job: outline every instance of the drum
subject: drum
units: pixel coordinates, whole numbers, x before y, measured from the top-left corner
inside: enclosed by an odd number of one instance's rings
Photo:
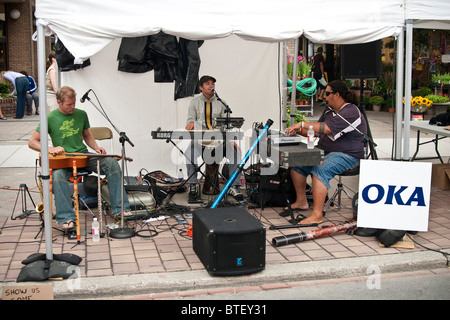
[[[222,158],[223,142],[222,140],[202,140],[198,142],[202,145],[203,153],[203,159],[205,162],[205,181],[202,190],[203,194],[212,195],[216,195],[220,193],[218,172],[219,170],[219,164]]]
[[[219,182],[218,172],[219,170],[219,164],[213,163],[215,164],[206,164],[205,177],[205,182],[204,182],[202,190],[203,194],[210,195],[217,195],[220,193]]]

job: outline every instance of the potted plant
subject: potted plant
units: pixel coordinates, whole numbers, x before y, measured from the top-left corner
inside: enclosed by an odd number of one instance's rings
[[[299,105],[308,105],[308,96],[303,93],[299,92],[297,92],[296,96],[296,104]]]
[[[307,59],[299,55],[297,58],[297,69],[296,76],[299,78],[305,77],[309,76],[313,66],[313,62],[308,62]],[[292,79],[294,75],[294,71],[293,69],[294,65],[293,61],[294,57],[290,55],[289,54],[287,61],[287,73],[288,77]]]
[[[436,74],[432,75],[432,82],[436,84],[450,84],[450,73],[445,73],[443,74]]]
[[[309,76],[311,72],[313,66],[313,62],[308,62],[307,59],[301,56],[299,56],[298,59],[298,76],[302,78],[305,78]]]
[[[305,122],[306,120],[305,116],[299,111],[297,110],[295,111],[294,120],[294,124],[297,123],[301,122]],[[288,108],[287,113],[287,127],[289,127],[291,126],[290,121],[290,108]]]
[[[379,96],[374,96],[369,99],[369,105],[370,103],[373,107],[373,111],[377,111],[377,112],[381,110],[381,105],[385,103],[385,101],[383,97]]]
[[[445,113],[450,105],[449,98],[446,96],[444,96],[431,94],[426,96],[426,98],[432,101],[433,113],[436,114]]]
[[[291,60],[292,56],[288,55],[287,60],[287,72],[288,78],[289,76],[292,80],[293,70],[293,62]]]
[[[423,116],[426,112],[427,110],[433,103],[431,100],[425,97],[420,96],[416,96],[411,98],[411,111],[413,120],[423,120]],[[405,103],[405,99],[403,99],[403,103]]]
[[[391,96],[387,96],[389,97],[385,100],[385,105],[387,106],[389,114],[390,113],[392,113],[394,109],[393,108],[393,98]]]

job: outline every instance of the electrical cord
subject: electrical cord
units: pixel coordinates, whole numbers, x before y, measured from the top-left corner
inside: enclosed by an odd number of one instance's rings
[[[406,233],[406,234],[411,241],[416,244],[428,250],[433,251],[439,253],[441,253],[447,260],[446,267],[449,267],[450,263],[449,259],[450,253],[449,253],[435,249],[430,248],[423,245],[414,240],[409,234],[410,233]]]

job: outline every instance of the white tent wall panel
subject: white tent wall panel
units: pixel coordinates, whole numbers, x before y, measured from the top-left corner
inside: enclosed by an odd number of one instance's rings
[[[117,70],[117,53],[121,42],[118,38],[97,54],[91,57],[91,66],[81,70],[61,73],[62,85],[69,85],[78,92],[77,107],[87,111],[90,118],[91,126],[106,126],[112,128],[114,135],[114,154],[120,154],[121,150],[118,134],[92,104],[99,106],[96,95],[107,115],[118,130],[125,132],[136,147],[125,144],[126,153],[133,161],[127,163],[128,175],[137,175],[140,169],[144,168],[149,171],[162,170],[174,176],[180,167],[185,171],[185,159],[174,147],[163,140],[153,140],[150,133],[159,127],[163,130],[183,129],[186,123],[187,109],[192,97],[174,100],[174,83],[154,83],[154,71],[141,74],[121,72]],[[266,122],[269,118],[275,121],[273,128],[279,128],[279,113],[278,70],[278,44],[246,41],[236,36],[231,36],[223,39],[208,40],[199,48],[201,63],[199,75],[208,74],[217,78],[216,89],[221,99],[226,101],[231,108],[233,117],[243,117],[245,121],[243,128],[248,134],[254,122]],[[88,101],[82,104],[79,100],[89,88],[96,92],[88,94],[93,104]],[[183,150],[187,146],[186,141],[181,144]],[[247,144],[241,146],[246,153]]]

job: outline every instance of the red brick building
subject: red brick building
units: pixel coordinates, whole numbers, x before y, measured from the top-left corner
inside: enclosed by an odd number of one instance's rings
[[[37,53],[37,42],[32,40],[32,35],[36,30],[34,13],[35,11],[35,0],[0,0],[0,72],[4,72],[10,70],[18,72],[22,70],[27,71],[28,74],[34,78],[38,86]],[[1,102],[2,112],[9,117],[15,113],[15,99],[4,99]],[[46,52],[50,52],[50,41],[48,40]],[[7,81],[2,77],[0,77],[1,82]]]

